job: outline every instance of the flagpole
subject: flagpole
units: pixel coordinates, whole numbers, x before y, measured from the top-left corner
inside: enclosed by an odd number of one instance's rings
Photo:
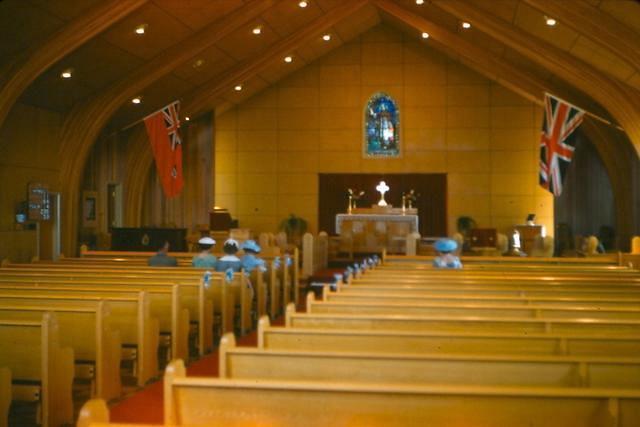
[[[156,114],[161,111],[168,106],[171,105],[176,102],[181,102],[180,98],[177,100],[172,102],[162,107],[142,118],[135,121],[120,129],[119,131],[124,131],[129,129],[142,122],[151,116],[155,115]]]
[[[548,92],[545,92],[545,96],[550,96],[571,106],[572,107],[581,111],[586,115],[596,120],[613,127],[618,129],[624,132],[624,129],[620,126],[596,114],[584,109],[579,107],[572,103],[564,99],[552,94]],[[543,103],[544,106],[544,100]]]

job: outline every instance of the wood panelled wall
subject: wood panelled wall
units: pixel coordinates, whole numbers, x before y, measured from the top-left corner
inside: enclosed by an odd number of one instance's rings
[[[335,234],[335,214],[346,212],[348,200],[347,191],[350,188],[355,191],[365,190],[365,194],[357,203],[358,207],[369,207],[376,204],[380,199],[380,193],[374,189],[383,179],[391,189],[385,196],[387,203],[395,207],[402,207],[402,192],[408,193],[412,189],[420,195],[414,205],[418,210],[420,225],[420,235],[425,236],[447,236],[447,174],[435,174],[319,174],[319,203],[318,214],[320,230]]]
[[[616,230],[615,202],[610,179],[597,151],[590,141],[578,130],[578,139],[573,159],[569,167],[561,196],[555,199],[554,212],[556,228],[560,224],[568,224],[574,236],[598,235],[601,227],[611,227]]]
[[[142,123],[126,131],[117,132],[100,139],[94,147],[85,168],[83,190],[98,192],[98,227],[94,229],[85,229],[79,224],[80,240],[86,240],[93,235],[103,235],[108,232],[107,218],[107,186],[111,183],[123,183],[123,210],[124,226],[147,226],[180,227],[192,228],[196,224],[207,223],[209,211],[213,205],[213,119],[211,114],[206,114],[196,119],[182,123],[183,163],[185,186],[181,195],[173,199],[166,199],[162,193],[146,132]],[[140,185],[132,185],[141,181]]]

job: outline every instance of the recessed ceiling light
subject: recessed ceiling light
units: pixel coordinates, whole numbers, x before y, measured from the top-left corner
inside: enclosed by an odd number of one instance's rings
[[[299,7],[304,8],[308,6],[308,2],[306,1],[301,1],[298,3]]]
[[[139,35],[141,35],[145,34],[147,26],[147,24],[141,24],[135,28],[135,33]]]
[[[424,31],[421,35],[423,39],[428,39],[430,37],[429,33],[425,32]]]
[[[189,116],[185,116],[185,121],[190,121],[190,117]]]
[[[285,62],[290,63],[292,62],[293,58],[290,56],[286,56],[284,59]]]
[[[331,36],[330,34],[326,34],[322,36],[322,39],[325,41],[329,41],[331,40]]]
[[[462,26],[463,29],[467,29],[471,28],[471,24],[468,22],[462,22],[461,26]]]
[[[140,104],[141,102],[141,97],[136,97],[134,98],[133,98],[131,102],[134,104]]]
[[[550,26],[554,26],[558,23],[557,22],[554,18],[546,17],[545,18],[546,25]]]
[[[60,75],[61,78],[66,79],[70,79],[72,76],[72,69],[67,69],[63,71],[62,71]]]
[[[240,85],[236,85],[234,88],[235,91],[240,91],[242,90],[242,86]]]
[[[416,4],[419,5],[420,5],[424,4],[424,0],[416,0]]]
[[[262,34],[261,33],[261,27],[259,26],[254,28],[253,27],[252,33],[256,35]]]

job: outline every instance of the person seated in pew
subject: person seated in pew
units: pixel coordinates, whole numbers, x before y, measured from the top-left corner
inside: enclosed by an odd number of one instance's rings
[[[148,265],[155,267],[177,267],[178,263],[176,258],[168,255],[170,246],[168,241],[165,241],[164,245],[161,247],[155,255],[148,259]]]
[[[192,266],[202,268],[216,268],[217,258],[211,254],[211,249],[216,244],[215,240],[210,237],[202,237],[198,242],[200,253],[192,258]]]
[[[216,271],[220,272],[224,272],[231,268],[235,272],[239,272],[242,267],[242,263],[240,259],[236,255],[239,249],[238,241],[230,238],[226,240],[223,247],[223,251],[225,255],[218,260],[216,264]]]
[[[257,256],[257,255],[261,250],[260,246],[253,240],[247,240],[242,244],[242,248],[245,254],[241,259],[242,267],[247,274],[250,274],[256,268],[260,271],[266,271],[265,261]]]
[[[435,250],[438,252],[438,256],[433,260],[433,266],[437,268],[449,268],[458,269],[463,268],[459,258],[452,253],[457,249],[457,244],[454,240],[450,239],[439,239],[434,245]]]

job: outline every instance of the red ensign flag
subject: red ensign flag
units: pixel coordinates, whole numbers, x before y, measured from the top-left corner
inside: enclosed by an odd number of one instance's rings
[[[182,190],[184,183],[182,169],[182,146],[179,131],[179,101],[176,101],[144,119],[146,127],[156,163],[157,170],[161,180],[165,196],[169,198],[177,196]]]

